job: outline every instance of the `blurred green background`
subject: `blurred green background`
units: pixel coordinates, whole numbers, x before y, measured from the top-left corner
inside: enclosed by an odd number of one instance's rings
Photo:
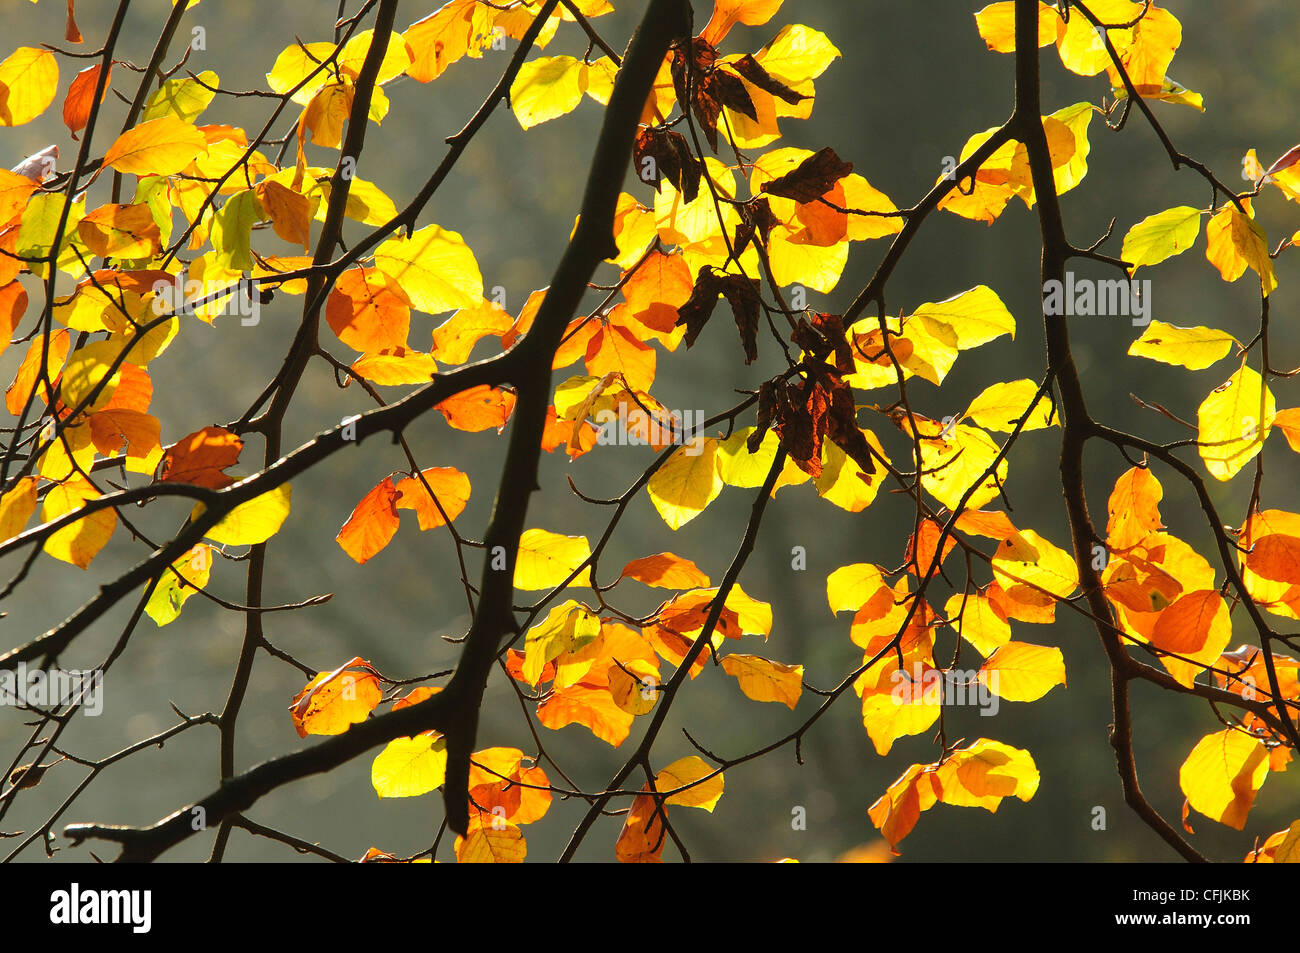
[[[735,28],[723,49],[755,51],[790,21],[824,30],[843,53],[819,81],[811,120],[783,120],[784,145],[830,146],[901,206],[915,203],[970,135],[1000,123],[1011,111],[1013,58],[987,52],[970,15],[983,3],[790,0],[768,26]],[[326,606],[264,617],[269,640],[323,671],[359,654],[395,678],[452,667],[468,618],[447,532],[418,533],[411,518],[385,552],[359,568],[332,539],[358,498],[405,460],[378,439],[295,480],[293,514],[271,545],[265,600],[276,604],[334,592]],[[1107,670],[1095,630],[1065,610],[1053,627],[1014,626],[1015,638],[1062,648],[1070,682],[1033,705],[1004,703],[994,719],[964,708],[949,714],[949,737],[990,737],[1031,751],[1043,777],[1033,801],[1007,801],[997,813],[937,805],[902,844],[903,860],[1170,860],[1175,855],[1125,808],[1106,731],[1111,716]],[[937,757],[929,734],[903,739],[882,759],[865,735],[855,697],[844,697],[804,740],[802,767],[789,748],[727,773],[727,792],[712,816],[682,809],[676,823],[696,860],[831,860],[854,846],[879,841],[865,810],[908,765]],[[511,313],[548,281],[573,224],[601,112],[587,101],[575,113],[526,133],[501,109],[474,140],[421,219],[461,232],[476,254],[488,287],[504,286]],[[1300,96],[1300,6],[1248,0],[1229,5],[1168,0],[1184,31],[1171,74],[1205,96],[1207,113],[1157,103],[1154,108],[1177,145],[1236,183],[1243,153],[1254,146],[1266,165],[1300,139],[1291,106]],[[771,642],[747,650],[805,665],[809,683],[829,689],[862,658],[848,637],[849,615],[832,618],[825,601],[826,574],[849,561],[900,564],[912,515],[904,497],[886,494],[857,516],[822,502],[807,485],[778,493],[741,582],[747,592],[775,606]],[[992,228],[944,213],[930,217],[888,286],[893,313],[988,283],[1018,318],[1019,333],[961,357],[942,391],[918,379],[908,389],[917,411],[934,418],[957,413],[990,382],[1043,375],[1044,357],[1038,310],[1038,224],[1017,201]],[[169,628],[143,620],[107,681],[105,715],[76,718],[62,738],[75,753],[100,757],[174,723],[169,700],[188,712],[221,710],[244,629],[242,617],[194,597]],[[194,321],[150,370],[165,443],[206,425],[234,420],[274,373],[296,326],[302,299],[279,294],[252,328],[228,316],[209,326]],[[438,796],[395,801],[375,798],[367,758],[279,790],[251,809],[250,817],[355,858],[372,845],[402,855],[426,848],[442,816]],[[371,130],[357,171],[404,205],[497,80],[508,53],[460,61],[428,87],[405,78],[388,86],[390,117]],[[1205,205],[1210,191],[1193,171],[1174,172],[1151,129],[1136,114],[1118,135],[1093,118],[1088,178],[1062,200],[1070,239],[1087,246],[1116,218],[1111,254],[1130,225],[1173,204]],[[1195,373],[1124,356],[1139,331],[1120,318],[1072,318],[1073,345],[1093,414],[1161,441],[1187,436],[1175,423],[1134,405],[1132,392],[1190,419],[1205,396],[1232,373],[1231,360]],[[149,823],[213,789],[217,776],[216,730],[202,727],[106,770],[59,822]],[[265,88],[265,72],[286,44],[329,39],[334,0],[284,4],[205,0],[184,23],[205,28],[207,49],[190,55],[188,69],[215,69],[227,89]],[[731,679],[711,667],[679,697],[653,756],[659,766],[692,752],[681,728],[717,753],[737,756],[787,732],[815,708],[808,692],[796,712],[744,699]],[[604,579],[629,559],[666,549],[690,557],[718,581],[737,547],[754,492],[728,488],[704,515],[673,534],[641,494],[601,564]],[[1136,685],[1131,699],[1143,791],[1169,820],[1179,818],[1178,768],[1200,736],[1220,727],[1208,706]],[[1253,274],[1230,286],[1204,260],[1204,237],[1193,251],[1152,270],[1154,318],[1182,325],[1209,324],[1250,340],[1258,324],[1258,293]],[[528,525],[598,537],[609,511],[581,504],[565,480],[598,497],[619,494],[651,459],[649,449],[606,448],[570,464],[559,454],[545,458]],[[668,407],[720,409],[780,367],[770,346],[746,369],[723,314],[692,350],[661,361],[654,394]],[[147,549],[120,532],[87,572],[46,559],[3,608],[0,642],[14,646],[56,623]],[[286,710],[305,679],[296,669],[261,655],[240,717],[239,768],[303,747]],[[457,527],[479,538],[490,511],[504,440],[453,431],[435,414],[407,431],[422,466],[456,465],[470,474],[474,494]],[[1026,435],[1013,457],[1008,489],[1016,522],[1068,547],[1053,430]],[[1195,846],[1229,861],[1295,818],[1300,782],[1295,769],[1267,779],[1243,835],[1194,814]],[[313,364],[286,423],[287,449],[371,403],[357,387],[341,390],[322,363]],[[588,789],[601,789],[641,734],[643,720],[620,751],[575,726],[542,734],[549,751]],[[3,133],[5,167],[54,142],[66,167],[75,151],[58,109],[76,66],[61,58],[61,96],[39,121]],[[63,3],[2,0],[7,47],[62,42]],[[495,678],[485,703],[478,744],[534,748],[512,690]],[[1293,252],[1280,257],[1273,315],[1275,365],[1300,365],[1293,293],[1300,271]],[[82,769],[62,764],[7,814],[4,831],[31,830],[73,789]],[[1158,469],[1166,493],[1161,512],[1170,530],[1209,556],[1212,542],[1187,487]],[[1108,95],[1106,80],[1068,74],[1051,48],[1044,52],[1044,111]],[[137,0],[130,12],[117,58],[144,65],[171,3]],[[581,804],[556,801],[545,820],[526,829],[530,861],[555,858],[581,814]],[[841,311],[868,279],[887,244],[855,243],[838,289],[808,302],[818,310]],[[1267,445],[1266,507],[1298,506],[1292,453],[1277,434]],[[63,657],[65,668],[96,665],[117,637],[133,600],[126,600]],[[1092,516],[1104,524],[1106,496],[1126,461],[1098,445],[1087,457]],[[201,120],[261,128],[267,100],[218,98]],[[1257,207],[1272,244],[1296,229],[1300,216],[1270,188]],[[228,859],[294,861],[289,848],[234,831]],[[76,12],[89,51],[104,37],[115,3],[82,1]],[[1249,475],[1210,488],[1227,521],[1239,522],[1251,487]],[[596,23],[620,50],[645,4],[614,0],[619,12]],[[620,820],[600,820],[578,857],[611,861]],[[244,564],[229,561],[214,568],[214,592],[241,602]],[[183,518],[183,506],[161,502],[135,516],[159,535]],[[0,709],[0,748],[6,760],[27,731],[17,710]],[[126,107],[110,95],[93,153],[101,156]],[[205,859],[212,838],[198,835],[164,857],[173,861]],[[586,43],[569,23],[546,52],[583,53]],[[893,458],[905,459],[909,446],[892,427],[873,425]],[[411,346],[425,350],[438,318],[413,316]],[[625,608],[652,609],[651,593],[629,583]],[[427,15],[433,4],[402,3],[399,28]],[[251,439],[236,473],[252,473],[262,449]],[[1274,384],[1280,408],[1298,403],[1293,382]],[[0,357],[0,376],[11,380],[23,347]],[[119,66],[113,87],[130,95],[136,76]],[[807,571],[791,570],[793,546],[807,548]],[[311,146],[310,162],[332,166],[334,155]],[[793,808],[806,808],[807,830],[792,830]],[[89,859],[84,848],[59,851],[56,860]],[[1106,809],[1106,830],[1092,829],[1096,806]],[[709,17],[707,0],[695,0],[698,27]],[[297,117],[291,107],[275,128],[282,135]],[[648,202],[649,189],[631,180],[627,188]],[[1237,612],[1238,644],[1251,633]],[[39,843],[20,859],[41,859]]]

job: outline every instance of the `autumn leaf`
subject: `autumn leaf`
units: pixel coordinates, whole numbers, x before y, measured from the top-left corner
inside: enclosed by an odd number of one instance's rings
[[[1137,340],[1129,347],[1128,354],[1194,370],[1203,369],[1223,358],[1238,343],[1232,335],[1223,331],[1201,326],[1187,328],[1152,320]]]
[[[371,782],[379,798],[416,797],[436,790],[444,782],[447,757],[446,744],[441,735],[427,734],[393,739],[374,760],[371,767]]]
[[[1272,393],[1264,384],[1258,372],[1244,364],[1230,379],[1218,387],[1202,402],[1197,413],[1198,428],[1197,449],[1211,476],[1220,481],[1228,481],[1262,450],[1264,441],[1272,425],[1276,404]]]
[[[363,564],[386,546],[397,532],[400,521],[395,504],[399,494],[390,476],[384,480],[367,494],[356,506],[336,537],[341,548],[358,564]]]
[[[514,588],[532,591],[551,589],[564,583],[591,555],[590,545],[584,536],[566,536],[536,528],[527,530],[521,535],[514,571]],[[590,585],[589,569],[585,568],[568,584],[578,586]]]
[[[1269,773],[1267,750],[1259,740],[1240,730],[1231,728],[1202,737],[1181,767],[1179,773],[1180,787],[1194,809],[1212,819],[1242,831],[1256,795]]]
[[[44,551],[53,557],[85,570],[108,542],[117,524],[117,514],[113,508],[103,508],[75,521],[51,534],[44,544]],[[43,522],[49,522],[81,509],[85,504],[103,495],[82,476],[75,475],[47,491],[42,505],[41,518]]]
[[[717,443],[715,439],[700,436],[673,452],[666,463],[656,471],[649,481],[648,490],[652,503],[670,529],[677,530],[700,514],[721,492],[723,484],[716,467]]]
[[[96,64],[80,71],[73,80],[64,101],[63,112],[63,120],[73,138],[85,127],[94,104],[94,94],[101,70],[101,64]],[[111,81],[111,67],[108,78],[105,82],[100,101],[103,102],[107,97]]]
[[[292,700],[290,710],[292,721],[300,737],[306,738],[308,734],[332,735],[344,733],[351,725],[365,720],[378,704],[382,694],[377,673],[369,663],[359,657],[355,657],[331,672],[319,672]]]
[[[696,807],[712,812],[724,791],[724,778],[722,772],[717,772],[698,756],[688,756],[674,762],[656,773],[654,785],[656,790],[663,793],[685,788],[665,799],[665,804]]]
[[[50,51],[20,46],[0,64],[0,126],[12,127],[26,124],[41,115],[53,100],[57,92],[59,75],[56,58]]]
[[[119,172],[139,175],[173,175],[181,171],[208,148],[207,140],[197,128],[172,116],[164,116],[142,123],[125,132],[110,146],[103,159],[103,166],[114,168]]]
[[[391,238],[381,244],[374,252],[375,267],[405,292],[411,306],[426,313],[433,314],[474,306],[483,298],[483,281],[476,259],[459,233],[432,224],[416,231],[408,237]]]
[[[146,603],[145,612],[161,628],[178,618],[185,602],[199,590],[206,588],[209,582],[213,559],[213,548],[203,543],[198,543],[171,564],[170,569],[163,574]]]
[[[1178,206],[1148,217],[1132,227],[1125,235],[1120,256],[1123,260],[1133,266],[1132,274],[1143,265],[1153,265],[1179,254],[1195,243],[1200,231],[1201,210],[1188,206]]]
[[[1034,701],[1042,697],[1056,685],[1065,685],[1066,678],[1063,657],[1060,649],[1017,642],[1004,642],[988,657],[977,673],[978,681],[999,697],[1012,701]]]
[[[286,483],[235,507],[206,532],[206,538],[227,545],[254,545],[263,543],[278,531],[290,512],[292,488]],[[191,517],[196,519],[205,509],[204,504],[198,503]]]
[[[762,702],[775,701],[794,709],[802,692],[803,666],[779,663],[756,656],[734,653],[725,657],[721,663],[724,671],[736,678],[744,694],[751,699]]]
[[[709,578],[691,560],[666,552],[631,561],[623,569],[620,578],[631,578],[653,587],[683,590],[706,587],[710,585]]]
[[[341,275],[331,291],[326,303],[326,321],[343,342],[358,351],[369,352],[406,347],[409,332],[410,312],[405,293],[396,282],[378,269],[350,269]]]
[[[235,481],[223,471],[238,462],[243,445],[241,437],[221,427],[208,426],[187,436],[166,448],[160,468],[160,479],[164,481],[193,484],[213,489],[222,489]]]

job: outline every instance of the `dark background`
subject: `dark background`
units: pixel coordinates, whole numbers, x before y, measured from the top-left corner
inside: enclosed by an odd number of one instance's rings
[[[983,3],[790,0],[768,26],[734,29],[723,51],[756,50],[790,21],[824,30],[843,53],[819,81],[811,120],[783,120],[783,145],[833,148],[901,206],[915,203],[970,135],[1000,123],[1011,111],[1013,58],[987,52],[971,16]],[[438,637],[462,634],[469,623],[446,530],[419,534],[411,517],[385,552],[358,568],[332,539],[359,497],[405,460],[378,440],[296,479],[293,514],[269,546],[268,603],[335,593],[324,607],[265,616],[270,641],[325,671],[358,654],[397,678],[453,666],[458,650]],[[1070,682],[1032,705],[1004,703],[994,719],[963,709],[949,715],[949,737],[990,737],[1031,751],[1043,776],[1034,800],[1005,802],[997,814],[937,805],[902,844],[903,860],[1171,860],[1174,854],[1124,807],[1106,731],[1110,716],[1107,670],[1095,630],[1064,610],[1053,627],[1012,626],[1015,639],[1061,647]],[[928,734],[900,740],[886,758],[875,755],[853,697],[843,698],[805,739],[801,767],[787,749],[727,773],[727,791],[713,816],[680,809],[678,826],[697,860],[833,859],[853,846],[880,841],[865,810],[908,765],[937,757]],[[421,219],[461,232],[477,256],[487,287],[504,286],[510,312],[546,283],[572,227],[601,111],[588,101],[572,114],[526,133],[501,109],[476,138]],[[1288,2],[1169,3],[1184,29],[1171,75],[1205,96],[1207,113],[1157,103],[1154,109],[1177,144],[1233,183],[1249,147],[1267,164],[1300,139],[1292,107],[1300,93],[1300,8]],[[861,661],[845,615],[832,619],[825,602],[825,575],[845,562],[901,563],[912,511],[890,493],[856,516],[823,503],[807,485],[778,493],[741,582],[748,593],[775,606],[771,642],[741,648],[805,666],[809,683],[829,688]],[[1042,375],[1044,360],[1038,309],[1038,223],[1017,200],[992,228],[944,213],[930,217],[888,286],[893,313],[988,283],[1018,318],[1018,334],[962,356],[942,391],[918,379],[908,389],[917,411],[934,418],[957,413],[990,382]],[[144,619],[108,680],[102,718],[77,717],[63,740],[84,756],[102,756],[174,723],[168,700],[191,712],[221,710],[239,649],[244,619],[196,596],[167,629]],[[274,372],[296,326],[302,299],[279,294],[256,326],[193,323],[150,368],[165,441],[237,417]],[[372,845],[403,855],[426,848],[441,817],[441,799],[377,800],[366,758],[272,793],[249,816],[354,857]],[[460,61],[429,87],[404,78],[385,87],[393,106],[382,126],[371,126],[357,172],[405,205],[499,76],[508,53]],[[1205,205],[1210,191],[1193,171],[1174,172],[1152,131],[1135,115],[1120,135],[1093,118],[1088,178],[1062,200],[1070,239],[1087,246],[1117,217],[1111,253],[1134,222],[1176,204]],[[1074,351],[1094,415],[1161,441],[1187,435],[1175,424],[1132,403],[1132,392],[1186,417],[1233,369],[1231,359],[1196,373],[1124,356],[1138,330],[1119,318],[1072,318]],[[203,727],[107,770],[61,820],[147,824],[211,790],[217,777],[216,732]],[[190,56],[190,70],[215,69],[228,89],[265,88],[264,73],[295,34],[305,42],[328,39],[337,4],[205,0],[184,22],[206,29],[207,50]],[[656,765],[692,753],[681,727],[714,751],[735,756],[782,735],[814,709],[807,692],[797,711],[747,701],[723,673],[708,669],[680,698],[654,752]],[[728,488],[707,512],[674,535],[641,494],[603,561],[605,577],[628,559],[666,549],[692,558],[718,581],[738,544],[754,492]],[[1139,274],[1152,279],[1155,319],[1221,327],[1248,341],[1258,326],[1258,289],[1253,273],[1229,286],[1204,259],[1204,237],[1184,256]],[[1174,824],[1182,806],[1177,770],[1199,737],[1220,727],[1209,707],[1137,684],[1133,694],[1136,751],[1145,793]],[[721,409],[776,368],[771,348],[745,369],[726,320],[661,365],[654,393],[667,407]],[[607,517],[568,492],[566,473],[588,494],[618,494],[650,460],[648,449],[611,448],[569,465],[560,454],[546,459],[528,525],[597,537]],[[87,573],[47,559],[4,608],[0,641],[12,646],[55,624],[145,550],[120,531]],[[261,656],[240,717],[239,768],[302,747],[286,710],[305,680],[294,668]],[[504,441],[450,430],[436,414],[407,431],[422,466],[455,465],[469,472],[474,494],[457,527],[479,537],[489,515]],[[1016,522],[1068,547],[1052,431],[1027,434],[1012,459],[1008,488]],[[1295,818],[1296,770],[1268,778],[1242,835],[1194,814],[1195,846],[1228,861]],[[339,391],[324,364],[313,364],[286,423],[286,448],[370,404],[357,388]],[[639,722],[624,750],[612,749],[578,726],[542,735],[571,776],[593,790],[605,785],[645,725]],[[74,66],[61,59],[61,95],[40,120],[4,133],[4,166],[57,141],[67,164],[75,149],[58,114]],[[7,47],[62,41],[63,3],[2,0]],[[512,690],[495,679],[485,704],[478,745],[532,746]],[[1281,286],[1273,299],[1274,363],[1300,365],[1292,292],[1298,270],[1291,252],[1277,263]],[[8,831],[37,826],[80,779],[80,769],[61,764],[4,819]],[[1108,94],[1105,78],[1067,74],[1051,47],[1043,53],[1046,112]],[[1159,469],[1169,530],[1211,556],[1211,540],[1188,489]],[[145,64],[170,3],[133,3],[118,57]],[[556,802],[545,820],[526,829],[530,860],[556,857],[581,813],[579,804]],[[839,288],[809,306],[841,311],[866,282],[887,244],[855,243]],[[1294,458],[1278,433],[1268,441],[1264,505],[1295,508]],[[127,599],[64,656],[65,668],[98,664],[129,612]],[[1106,495],[1127,463],[1099,446],[1088,457],[1091,512],[1104,523]],[[218,99],[200,120],[261,128],[268,101]],[[1256,207],[1272,244],[1298,227],[1295,209],[1270,188]],[[294,860],[288,848],[234,831],[228,859]],[[82,0],[77,15],[89,51],[102,40],[115,4]],[[1250,490],[1249,475],[1210,488],[1226,519],[1238,523]],[[620,13],[595,22],[620,50],[644,4],[615,0]],[[609,861],[620,821],[600,821],[579,858]],[[216,566],[213,591],[240,602],[243,564]],[[16,710],[0,710],[0,752],[28,735]],[[126,107],[109,97],[94,154],[102,155]],[[160,503],[138,519],[162,534],[184,511]],[[212,839],[199,835],[165,856],[168,861],[205,859]],[[579,29],[568,23],[545,53],[583,53]],[[425,350],[439,317],[413,315],[411,346]],[[874,427],[894,459],[906,458],[907,445],[891,427]],[[432,5],[403,3],[399,28],[428,14]],[[251,439],[237,473],[252,473],[262,449]],[[633,584],[626,608],[650,609],[654,600]],[[1279,408],[1296,404],[1293,383],[1275,383]],[[119,66],[113,85],[131,95],[136,77]],[[8,381],[24,349],[13,347],[0,360]],[[793,546],[807,547],[807,571],[790,570]],[[790,829],[794,807],[807,808],[807,831]],[[334,153],[310,147],[312,164],[333,166]],[[1106,808],[1107,830],[1092,830],[1093,807]],[[85,848],[58,852],[57,859],[89,859]],[[697,28],[708,18],[708,3],[696,0]],[[1252,637],[1237,613],[1238,643]],[[297,119],[291,106],[276,135]]]

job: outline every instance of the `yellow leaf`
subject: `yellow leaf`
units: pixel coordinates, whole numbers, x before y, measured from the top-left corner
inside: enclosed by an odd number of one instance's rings
[[[791,24],[782,28],[773,40],[754,56],[769,74],[788,86],[794,86],[819,77],[841,53],[822,32],[800,24]]]
[[[326,83],[332,81],[334,74],[330,68],[320,66],[335,50],[335,43],[319,42],[304,44],[296,42],[286,47],[278,56],[271,70],[266,76],[270,88],[277,93],[285,93],[319,69],[308,83],[292,95],[292,102],[305,106]]]
[[[185,602],[200,589],[208,585],[212,563],[212,548],[204,543],[198,543],[179,558],[163,574],[146,604],[145,611],[159,627],[165,626],[178,617]]]
[[[979,669],[977,679],[996,695],[1010,701],[1034,701],[1048,693],[1056,685],[1066,685],[1066,676],[1062,653],[1059,648],[1038,646],[1019,642],[1007,642],[996,649]]]
[[[697,435],[691,443],[677,449],[649,480],[648,491],[654,506],[669,527],[675,531],[696,517],[721,493],[723,482],[717,471],[716,460],[718,440]]]
[[[1127,354],[1194,370],[1203,369],[1223,358],[1237,342],[1234,336],[1226,332],[1202,326],[1182,327],[1153,320],[1128,350]]]
[[[896,669],[894,673],[902,680],[898,687],[904,689],[901,700],[889,692],[868,695],[864,693],[862,709],[864,727],[878,754],[883,756],[888,754],[894,742],[904,736],[916,735],[926,731],[938,720],[941,708],[941,692],[924,690],[924,682],[909,683],[911,672],[905,670],[900,674]]]
[[[1003,588],[1009,590],[1018,585],[1028,585],[1045,591],[1059,598],[1069,597],[1078,586],[1078,566],[1071,554],[1047,541],[1032,530],[1021,530],[1019,540],[1002,542],[992,559],[994,576]]]
[[[1143,265],[1153,265],[1179,254],[1194,244],[1200,232],[1201,210],[1187,206],[1178,206],[1150,216],[1133,226],[1125,236],[1120,257],[1133,266],[1133,273]]]
[[[888,458],[873,432],[863,430],[868,446],[879,455],[874,473],[869,475],[836,444],[829,440],[823,442],[821,455],[822,473],[814,482],[818,495],[829,502],[849,512],[859,512],[869,506],[874,500],[887,475],[885,467],[878,461],[883,460],[887,464]]]
[[[1082,102],[1061,109],[1044,118],[1045,129],[1060,134],[1062,130],[1050,124],[1048,120],[1057,120],[1073,138],[1073,148],[1069,159],[1059,163],[1053,153],[1053,170],[1054,182],[1058,195],[1063,194],[1078,185],[1087,174],[1087,158],[1090,152],[1090,144],[1087,137],[1088,129],[1093,116],[1098,111],[1090,102]]]
[[[957,750],[937,771],[937,779],[941,790],[939,800],[950,805],[980,807],[995,813],[1003,797],[1014,796],[1025,802],[1032,799],[1040,784],[1040,775],[1031,755],[1027,751],[981,737],[966,748]]]
[[[945,615],[952,623],[958,634],[983,655],[989,656],[1005,645],[1010,644],[1011,631],[1007,618],[986,595],[977,593],[965,596],[963,601],[963,593],[957,593],[949,598],[945,606]]]
[[[722,659],[721,665],[724,671],[736,678],[741,689],[747,697],[760,702],[779,702],[794,710],[802,692],[803,665],[788,665],[751,655],[741,654],[731,654]]]
[[[345,45],[336,61],[340,70],[355,79],[359,77],[373,38],[373,28],[356,33]],[[400,37],[395,37],[388,43],[376,77],[376,82],[381,85],[387,83],[403,73],[411,64],[411,56],[404,43],[400,41]]]
[[[6,542],[20,534],[36,508],[37,500],[36,490],[38,481],[36,477],[25,477],[0,498],[0,542]]]
[[[520,126],[525,129],[567,114],[578,106],[587,87],[587,67],[583,61],[571,56],[541,57],[525,63],[520,69],[511,87],[510,102]]]
[[[1243,829],[1256,794],[1269,773],[1268,751],[1262,742],[1240,730],[1228,729],[1202,737],[1181,767],[1179,773],[1180,787],[1192,807],[1205,816],[1239,830]]]
[[[380,245],[374,254],[376,266],[403,288],[415,308],[431,315],[477,305],[483,297],[483,280],[474,256],[459,233],[443,229],[436,225],[429,225],[406,237],[391,238]]]
[[[107,507],[76,521],[52,534],[44,544],[44,551],[53,557],[85,569],[110,538],[117,523],[116,511]],[[81,476],[74,476],[51,488],[46,495],[42,507],[42,521],[49,522],[80,508],[88,502],[103,495]]]
[[[439,735],[422,734],[415,737],[394,738],[372,762],[371,780],[378,797],[385,798],[420,796],[436,789],[444,782],[447,757],[445,740]]]
[[[1015,320],[996,293],[984,285],[980,285],[940,302],[923,304],[911,314],[911,319],[946,325],[957,335],[956,348],[965,350],[985,344],[1004,334],[1009,334],[1014,340],[1016,327]]]
[[[215,96],[215,92],[207,87],[216,87],[220,84],[218,75],[210,69],[197,74],[195,78],[188,77],[168,80],[149,97],[141,114],[141,121],[148,121],[165,116],[171,116],[185,123],[192,123],[207,107]]]
[[[591,551],[587,538],[583,536],[565,536],[534,528],[521,534],[513,584],[515,588],[531,591],[551,589],[563,583],[574,570],[590,557]],[[590,584],[590,568],[584,568],[570,585],[584,586]]]
[[[207,532],[206,538],[228,545],[253,545],[263,543],[278,531],[290,512],[292,488],[286,483],[236,507]],[[196,505],[193,516],[198,517],[205,507],[201,503]]]
[[[198,156],[207,151],[207,139],[194,125],[168,115],[140,124],[120,135],[104,155],[103,165],[121,172],[140,176],[153,175],[173,175],[180,172]]]
[[[856,611],[878,595],[883,590],[889,592],[889,599],[892,606],[893,594],[885,582],[879,567],[871,564],[859,563],[844,566],[832,571],[827,580],[827,597],[832,612],[837,614],[846,609]]]
[[[1260,452],[1273,422],[1276,406],[1274,397],[1257,372],[1244,364],[1231,378],[1212,392],[1198,408],[1198,451],[1210,474],[1219,481],[1228,481]]]
[[[655,789],[662,793],[692,785],[685,790],[666,799],[665,804],[696,807],[712,812],[724,792],[724,779],[722,773],[714,774],[714,769],[698,756],[688,756],[674,762],[658,772],[655,778]]]
[[[985,41],[989,50],[1002,53],[1015,52],[1014,0],[1000,0],[985,7],[974,14],[979,34]],[[1038,2],[1038,44],[1040,48],[1055,42],[1057,29],[1060,18],[1054,7]]]
[[[600,636],[601,626],[599,618],[585,606],[573,600],[569,600],[550,611],[544,620],[528,630],[526,637],[525,659],[521,670],[524,677],[530,685],[536,686],[546,664],[565,653],[576,652]]]
[[[1013,382],[997,383],[991,385],[972,401],[964,415],[985,429],[1006,432],[1012,432],[1017,421],[1026,414],[1039,389],[1038,385],[1031,380],[1024,379]],[[1022,428],[1023,432],[1058,425],[1050,399],[1045,393],[1038,401]]]
[[[11,127],[26,124],[44,112],[57,94],[59,75],[56,57],[49,51],[21,45],[0,64],[0,126]]]
[[[1248,267],[1256,271],[1260,278],[1263,293],[1266,297],[1278,286],[1264,231],[1253,218],[1236,209],[1233,205],[1227,205],[1214,216],[1207,225],[1207,258],[1218,270],[1225,281],[1232,282],[1240,278]]]
[[[459,863],[522,863],[526,856],[526,842],[519,827],[512,824],[505,824],[502,828],[477,826],[470,831],[468,837],[455,839],[455,852]]]
[[[1005,457],[998,463],[994,472],[975,485],[989,469],[1000,450],[997,445],[985,432],[963,424],[955,424],[946,428],[918,416],[923,473],[922,486],[936,499],[945,506],[955,511],[968,489],[975,487],[966,503],[967,508],[976,508],[998,496],[998,484],[1005,484],[1008,468]]]

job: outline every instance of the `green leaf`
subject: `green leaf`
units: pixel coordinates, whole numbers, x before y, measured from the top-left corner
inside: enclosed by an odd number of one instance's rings
[[[1200,232],[1200,210],[1186,206],[1178,206],[1148,217],[1131,228],[1124,238],[1121,254],[1123,260],[1133,265],[1134,273],[1141,265],[1153,265],[1181,253],[1194,244]]]

